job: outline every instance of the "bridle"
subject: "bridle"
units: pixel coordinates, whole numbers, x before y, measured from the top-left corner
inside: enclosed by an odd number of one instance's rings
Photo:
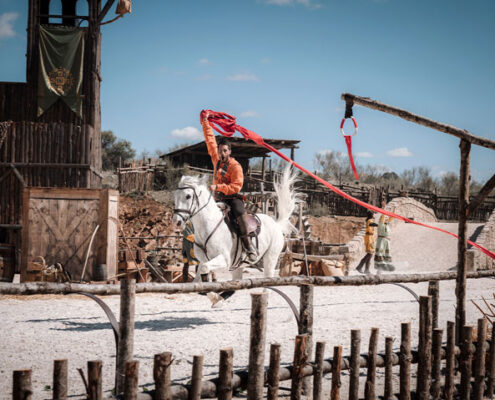
[[[200,206],[199,201],[199,195],[201,195],[201,191],[198,196],[196,192],[196,188],[192,186],[184,186],[182,187],[178,187],[177,190],[183,190],[190,189],[194,192],[194,197],[189,209],[178,209],[174,208],[174,214],[176,214],[185,222],[190,219],[208,205],[212,197],[212,192],[209,193],[208,201],[202,206]],[[195,201],[197,205],[197,209],[193,212],[193,208]],[[181,214],[184,213],[188,215],[187,219]]]

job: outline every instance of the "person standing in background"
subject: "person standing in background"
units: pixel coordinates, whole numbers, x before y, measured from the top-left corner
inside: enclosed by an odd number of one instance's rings
[[[363,273],[362,269],[364,265],[366,266],[363,274],[370,274],[370,266],[371,260],[375,251],[375,241],[374,237],[375,229],[378,225],[375,223],[373,213],[374,212],[367,210],[366,226],[364,240],[366,254],[361,260],[358,265],[356,269],[359,273]]]

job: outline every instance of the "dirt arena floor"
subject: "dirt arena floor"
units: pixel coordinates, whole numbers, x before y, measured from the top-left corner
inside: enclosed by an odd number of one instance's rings
[[[0,310],[2,317],[0,348],[0,399],[11,398],[12,370],[31,368],[35,399],[51,399],[53,360],[63,358],[69,359],[69,386],[71,398],[84,398],[84,387],[76,368],[86,370],[87,360],[103,360],[104,394],[110,396],[113,385],[115,366],[115,345],[112,331],[104,313],[95,302],[82,296],[56,296],[0,297]],[[232,347],[234,354],[234,369],[247,367],[250,323],[250,290],[237,293],[220,308],[211,308],[207,298],[196,294],[180,295],[142,294],[137,296],[134,355],[140,363],[139,382],[143,390],[153,388],[152,367],[154,354],[171,350],[174,358],[172,377],[174,382],[187,382],[191,373],[193,355],[204,354],[204,379],[210,379],[218,373],[219,349]],[[394,348],[399,349],[400,327],[401,322],[412,322],[413,346],[417,345],[418,317],[418,302],[405,290],[393,285],[314,288],[314,341],[326,341],[326,357],[331,357],[334,345],[342,345],[344,356],[350,352],[350,329],[360,329],[362,337],[361,352],[367,352],[369,333],[372,327],[380,328],[379,350],[383,352],[386,335],[396,338]],[[445,271],[456,265],[456,240],[448,235],[407,224],[399,224],[392,233],[392,254],[399,273]],[[266,365],[270,343],[279,342],[282,346],[282,364],[291,363],[293,356],[294,338],[297,333],[296,322],[286,302],[275,293],[269,293]],[[474,325],[481,314],[471,302],[493,297],[495,283],[493,279],[468,280],[467,293],[467,321]],[[455,313],[455,281],[443,281],[440,285],[440,327],[445,327],[448,320],[453,320]],[[110,296],[103,299],[118,317],[119,311],[119,296]],[[298,305],[299,299],[298,288],[283,287],[283,291]],[[427,283],[407,285],[419,295],[427,294]],[[343,373],[342,395],[347,396],[348,375]],[[436,224],[455,232],[458,224]],[[330,383],[327,377],[324,396],[329,393]],[[259,271],[247,273],[245,277],[260,276]],[[469,233],[473,232],[479,224],[470,224]],[[229,279],[226,271],[219,277]],[[379,371],[377,381],[383,377]],[[291,386],[288,381],[281,386]]]

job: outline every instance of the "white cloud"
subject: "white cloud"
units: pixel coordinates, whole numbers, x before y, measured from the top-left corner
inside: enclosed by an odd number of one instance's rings
[[[387,151],[387,155],[394,157],[409,157],[413,156],[412,152],[411,152],[406,148],[408,147],[400,147],[402,148],[398,148]]]
[[[13,28],[13,24],[15,20],[19,17],[19,14],[15,12],[7,12],[0,15],[0,39],[4,39],[8,38],[13,37],[17,34],[16,33]]]
[[[244,73],[239,73],[227,76],[226,80],[235,81],[259,81],[259,78],[254,74],[250,72],[246,72]]]
[[[252,110],[248,110],[243,112],[242,112],[238,115],[241,117],[248,118],[259,117],[259,115],[257,111]]]
[[[211,63],[209,59],[205,58],[201,58],[198,62],[198,64],[203,65],[210,65]]]
[[[355,153],[355,156],[361,158],[372,158],[375,156],[372,153],[368,152],[359,152]]]
[[[314,3],[313,0],[264,0],[265,3],[269,5],[284,6],[292,6],[296,4],[302,5],[309,8],[313,9],[317,9],[322,7],[322,5],[317,3]]]
[[[188,140],[199,139],[203,137],[201,133],[197,128],[190,126],[187,127],[179,129],[176,129],[172,130],[171,135],[175,137],[183,138]]]

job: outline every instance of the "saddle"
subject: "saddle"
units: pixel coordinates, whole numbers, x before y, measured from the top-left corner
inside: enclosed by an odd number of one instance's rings
[[[240,235],[239,226],[234,215],[233,214],[230,207],[225,203],[221,202],[217,202],[217,204],[222,211],[224,216],[224,220],[228,227],[230,231],[238,236]],[[248,212],[248,222],[247,227],[248,235],[252,237],[256,237],[260,232],[261,226],[261,222],[257,215],[250,212]]]

